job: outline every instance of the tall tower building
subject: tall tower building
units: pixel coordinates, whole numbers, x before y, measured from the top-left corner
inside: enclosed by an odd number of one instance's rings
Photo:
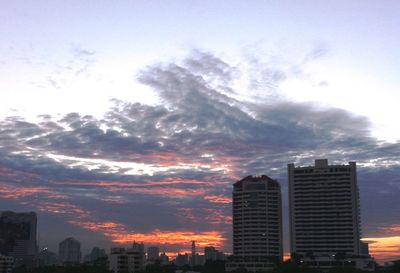
[[[195,241],[192,241],[191,247],[191,251],[190,264],[191,266],[195,266],[196,264],[196,246]]]
[[[233,255],[226,265],[226,271],[232,271],[240,268],[244,268],[248,271],[254,272],[260,270],[266,270],[274,268],[278,262],[282,261],[282,226],[281,203],[281,191],[279,183],[265,175],[258,177],[248,176],[239,181],[234,184],[233,195]]]
[[[26,213],[18,213],[10,211],[0,211],[0,253],[14,258],[14,263],[17,265],[25,264],[26,265],[31,265],[37,253],[37,242],[36,238],[37,234],[37,218],[36,213],[32,212]]]
[[[79,241],[72,237],[70,237],[66,239],[59,243],[59,260],[64,264],[79,264],[81,261],[81,255],[82,257],[81,250],[81,246]]]
[[[289,195],[290,221],[291,247],[292,258],[299,259],[312,266],[328,268],[332,266],[337,266],[347,258],[346,262],[353,263],[355,267],[366,269],[361,263],[369,263],[365,260],[357,260],[361,255],[359,200],[359,194],[357,185],[356,162],[351,162],[347,165],[328,165],[328,159],[315,159],[315,166],[297,167],[292,164],[288,164]]]

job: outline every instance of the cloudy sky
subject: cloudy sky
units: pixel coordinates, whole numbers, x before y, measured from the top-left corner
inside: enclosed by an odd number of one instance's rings
[[[134,240],[172,252],[188,250],[193,239],[201,246],[212,245],[231,252],[231,184],[244,176],[266,174],[280,181],[284,200],[285,249],[288,253],[287,188],[286,165],[312,165],[315,158],[328,158],[331,163],[345,164],[349,161],[357,161],[363,236],[370,244],[370,251],[381,261],[400,258],[400,206],[398,202],[400,179],[399,71],[400,67],[400,2],[394,1],[228,1],[148,1],[0,1],[0,210],[37,211],[39,219],[40,244],[56,251],[58,242],[71,235],[81,240],[85,253],[95,245],[107,248],[117,244],[127,245]]]

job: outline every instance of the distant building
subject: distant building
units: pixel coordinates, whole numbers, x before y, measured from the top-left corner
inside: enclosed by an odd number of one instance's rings
[[[159,247],[153,246],[147,248],[147,260],[150,262],[157,262],[155,261],[159,260]]]
[[[189,262],[191,266],[195,266],[196,264],[196,246],[195,241],[192,241],[191,248],[191,254]]]
[[[192,261],[192,266],[203,266],[205,263],[205,256],[203,255],[199,255],[201,254],[196,253],[193,260]]]
[[[7,256],[13,256],[15,265],[32,265],[37,252],[37,218],[36,213],[32,212],[26,213],[18,213],[10,211],[0,211],[0,253]]]
[[[59,261],[63,264],[79,264],[81,261],[81,255],[82,257],[81,250],[81,245],[79,241],[72,237],[70,237],[66,239],[59,243]]]
[[[186,254],[181,254],[179,253],[176,257],[174,262],[175,264],[176,265],[180,267],[185,265],[189,265],[189,258],[188,254],[184,253]]]
[[[312,267],[317,267],[325,270],[332,267],[348,265],[365,270],[374,270],[374,262],[369,255],[368,251],[360,240],[360,225],[359,194],[357,184],[356,162],[351,162],[347,165],[328,165],[328,159],[317,159],[314,166],[296,167],[292,164],[288,164],[289,196],[290,220],[291,248],[292,258],[300,263],[304,263]]]
[[[14,266],[14,258],[9,256],[4,256],[0,254],[0,273],[11,273]]]
[[[205,261],[216,261],[220,260],[221,261],[225,260],[225,256],[223,252],[219,251],[212,246],[207,246],[209,247],[205,247],[204,250]]]
[[[136,248],[132,248],[128,249],[115,247],[117,248],[111,248],[109,259],[109,269],[115,273],[132,273],[144,270],[144,257],[141,250]]]
[[[139,252],[140,256],[141,256],[140,261],[140,268],[144,268],[145,266],[146,258],[145,247],[143,243],[135,242],[133,242],[132,246],[132,250],[135,251]]]
[[[160,254],[159,258],[160,262],[160,265],[168,265],[169,263],[169,258],[165,253],[165,252],[161,254]]]
[[[265,175],[258,177],[248,176],[234,184],[233,195],[233,254],[226,264],[226,271],[233,271],[239,269],[244,269],[251,272],[273,269],[278,263],[282,261],[282,223],[281,200],[281,189],[279,183]]]
[[[90,263],[92,263],[100,259],[108,257],[107,256],[106,251],[97,247],[93,247],[90,253],[86,255],[85,256],[84,261]]]
[[[56,265],[58,262],[56,253],[52,252],[46,248],[42,248],[38,254],[37,258],[37,262],[38,266],[49,266]]]
[[[364,256],[368,256],[370,255],[369,252],[369,244],[366,242],[360,241],[360,254]]]

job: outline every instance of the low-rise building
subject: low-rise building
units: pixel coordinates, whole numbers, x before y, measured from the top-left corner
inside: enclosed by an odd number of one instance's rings
[[[58,262],[56,253],[52,252],[47,248],[42,248],[38,254],[37,259],[37,265],[40,266],[49,266],[56,265]]]
[[[144,269],[144,259],[141,251],[137,249],[133,248],[126,249],[124,248],[120,248],[116,247],[111,249],[109,257],[109,269],[115,273],[132,273],[140,271]]]
[[[218,251],[215,247],[211,246],[207,246],[209,247],[205,247],[204,250],[205,261],[221,261],[225,260],[225,256],[223,252],[222,251]]]
[[[161,254],[160,254],[159,258],[160,262],[160,265],[167,265],[171,262],[169,262],[169,258],[166,254],[165,252]]]

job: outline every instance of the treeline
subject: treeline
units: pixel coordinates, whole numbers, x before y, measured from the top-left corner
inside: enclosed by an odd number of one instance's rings
[[[99,265],[81,264],[83,265],[67,266],[53,266],[30,268],[20,267],[14,268],[13,273],[112,273],[105,264]],[[161,265],[155,264],[146,266],[145,270],[136,273],[175,273],[178,269],[183,272],[192,271],[203,273],[226,273],[225,268],[225,262],[221,261],[207,261],[205,265],[191,267],[187,265],[180,267],[173,264],[167,265]],[[273,270],[263,272],[261,271],[258,273],[321,273],[320,270],[298,265],[290,262],[285,262]],[[371,271],[366,271],[357,269],[350,267],[339,267],[337,268],[333,268],[327,272],[330,273],[371,273]],[[392,266],[383,268],[379,267],[376,268],[375,273],[400,273],[400,260],[395,262],[394,262]],[[231,273],[248,273],[244,270],[237,270]]]

